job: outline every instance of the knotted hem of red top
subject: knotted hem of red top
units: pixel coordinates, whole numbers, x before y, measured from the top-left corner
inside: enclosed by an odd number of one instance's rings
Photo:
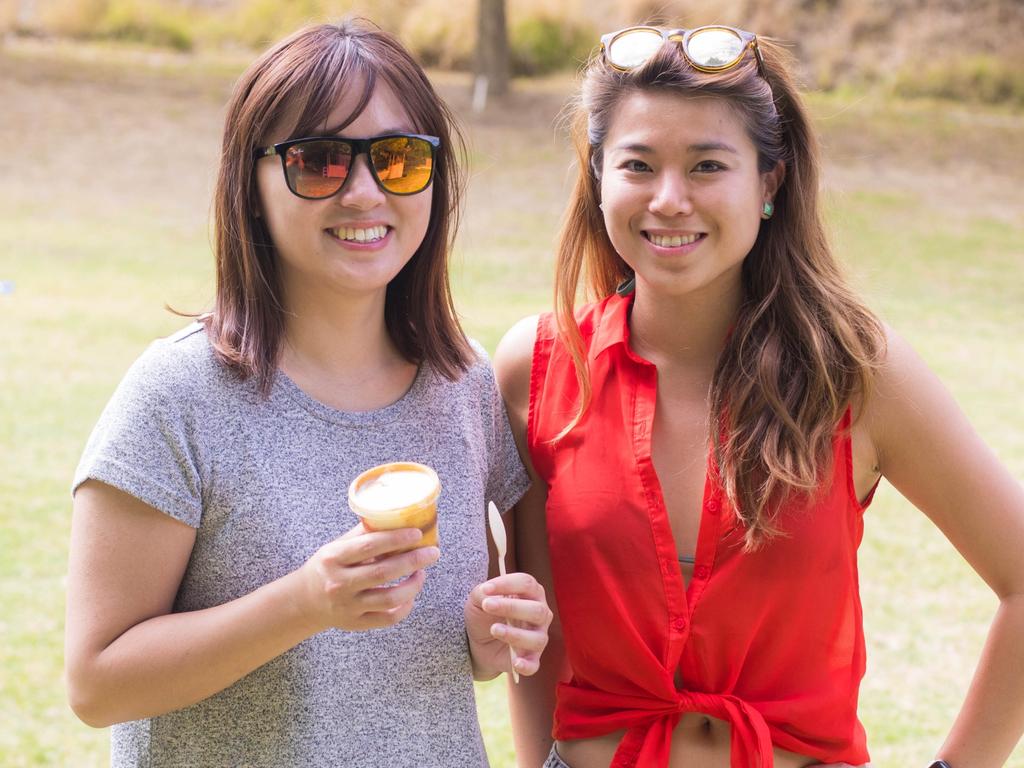
[[[692,712],[706,714],[728,722],[731,727],[731,768],[771,768],[774,762],[773,745],[767,724],[760,712],[740,698],[730,695],[682,691],[672,701],[638,696],[622,696],[562,683],[559,687],[559,698],[568,704],[566,710],[582,716],[572,722],[559,722],[555,730],[555,737],[561,739],[585,738],[599,736],[621,729],[627,730],[615,753],[609,768],[669,768],[673,732],[682,714]]]

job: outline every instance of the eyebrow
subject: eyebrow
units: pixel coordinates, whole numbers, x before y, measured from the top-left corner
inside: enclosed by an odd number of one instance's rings
[[[382,136],[394,134],[399,134],[408,135],[418,133],[418,131],[406,128],[389,128],[377,132],[372,135],[377,136]],[[351,137],[340,137],[343,138],[353,138]]]
[[[725,151],[735,154],[739,154],[737,149],[728,143],[715,141],[711,141],[688,145],[687,151],[691,153],[695,153],[711,151]],[[655,150],[651,147],[643,144],[634,143],[632,144],[626,144],[613,147],[614,150],[634,152],[645,154],[654,154]]]
[[[688,150],[692,152],[723,151],[738,154],[738,150],[729,143],[713,141],[689,145]]]
[[[326,138],[347,140],[361,138],[370,138],[397,134],[402,135],[410,135],[418,133],[417,131],[398,128],[392,128],[383,130],[376,132],[371,136],[363,136],[359,137],[350,135],[340,135],[340,131],[344,131],[347,126],[337,131],[311,135],[310,138]]]

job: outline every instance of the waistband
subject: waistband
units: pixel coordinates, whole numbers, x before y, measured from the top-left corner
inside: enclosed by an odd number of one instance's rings
[[[572,768],[568,764],[563,761],[554,744],[553,744],[548,756],[543,764],[542,768]]]

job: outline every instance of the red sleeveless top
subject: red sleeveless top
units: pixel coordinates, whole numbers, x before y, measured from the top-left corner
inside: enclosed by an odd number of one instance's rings
[[[546,515],[555,593],[573,678],[558,687],[553,736],[562,740],[597,736],[626,729],[611,768],[668,766],[672,733],[682,713],[699,712],[730,722],[732,768],[773,765],[773,745],[826,762],[867,763],[865,732],[857,717],[858,688],[866,667],[856,554],[862,535],[862,511],[853,488],[848,410],[835,432],[833,470],[813,502],[793,503],[779,510],[778,524],[787,532],[753,554],[742,552],[742,532],[721,487],[707,473],[692,582],[684,589],[671,528],[651,457],[651,432],[656,400],[657,368],[630,350],[627,320],[632,299],[615,295],[578,311],[594,395],[585,419],[554,447],[549,443],[574,416],[579,391],[571,358],[557,336],[551,314],[541,316],[531,371],[528,443],[533,464],[549,488]],[[683,688],[674,684],[677,669]]]

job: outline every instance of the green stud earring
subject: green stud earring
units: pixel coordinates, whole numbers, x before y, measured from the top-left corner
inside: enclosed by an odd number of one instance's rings
[[[766,220],[771,218],[774,212],[774,204],[770,201],[765,201],[762,210],[761,217]]]

